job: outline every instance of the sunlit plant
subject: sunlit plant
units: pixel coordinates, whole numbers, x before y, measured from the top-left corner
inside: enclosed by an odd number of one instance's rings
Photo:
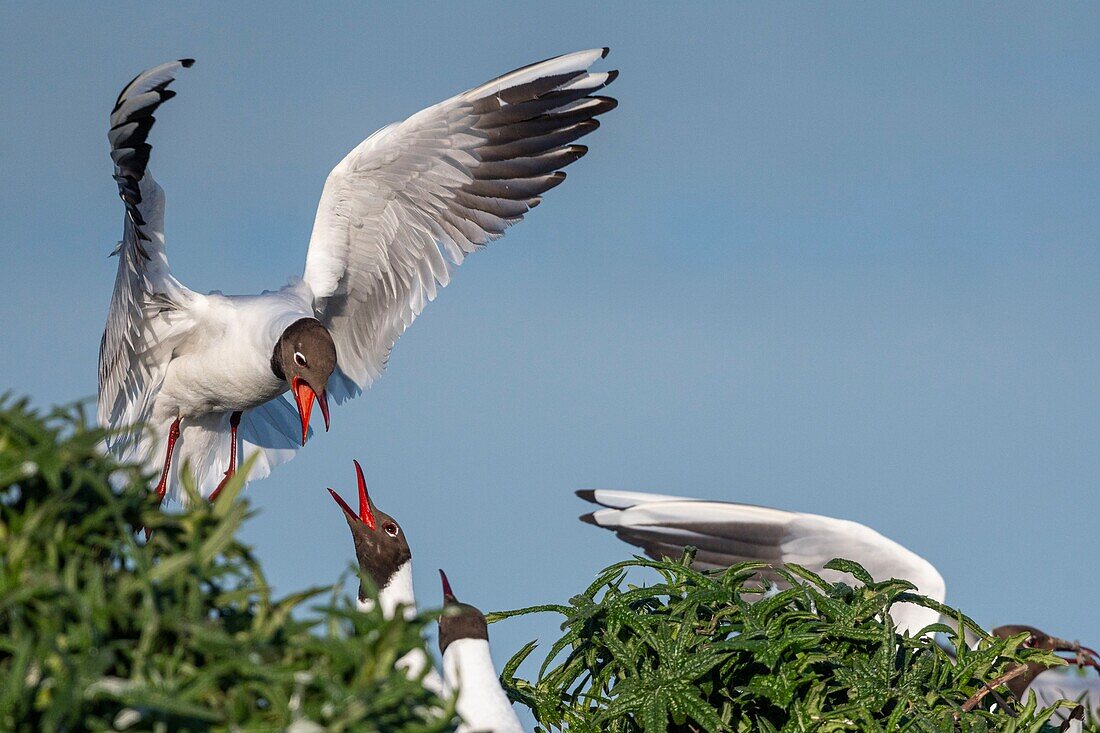
[[[394,661],[414,647],[422,647],[421,631],[429,616],[407,622],[359,612],[346,599],[318,608],[306,608],[330,588],[326,585],[274,599],[257,559],[235,536],[251,510],[239,496],[241,480],[230,483],[214,505],[196,499],[186,512],[159,511],[149,494],[147,478],[101,454],[102,432],[87,428],[80,410],[59,410],[44,416],[9,398],[0,401],[0,544],[0,731],[148,730],[153,731],[261,730],[429,733],[454,730],[453,710],[395,668]],[[152,530],[149,543],[142,542],[141,526]]]
[[[516,672],[537,646],[532,641],[508,662],[501,677],[513,699],[531,709],[542,731],[634,733],[752,731],[943,731],[1024,733],[1056,729],[1045,724],[1051,711],[1006,701],[1004,689],[977,699],[985,684],[1026,659],[1060,665],[1054,655],[1022,647],[1023,636],[1002,640],[989,636],[959,612],[914,594],[912,585],[902,580],[874,582],[859,564],[838,560],[829,565],[865,582],[858,587],[828,581],[794,564],[776,570],[782,589],[769,592],[758,578],[762,564],[746,563],[718,572],[699,572],[690,568],[691,552],[678,561],[635,558],[604,569],[589,587],[563,605],[545,605],[492,615],[492,620],[545,611],[562,615],[563,635],[549,648],[534,680],[525,679]],[[886,611],[898,602],[922,603],[975,632],[981,640],[977,650],[960,644],[957,660],[928,635],[900,636]],[[654,582],[641,586],[626,583],[628,571],[648,573]],[[928,628],[955,640],[955,631],[945,624]]]

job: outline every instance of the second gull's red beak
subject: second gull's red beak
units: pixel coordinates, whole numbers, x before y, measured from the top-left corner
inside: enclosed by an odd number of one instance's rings
[[[376,521],[371,509],[363,473],[359,462],[354,460],[357,476],[359,503],[359,511],[357,515],[348,505],[332,488],[327,489],[331,496],[346,514],[350,517],[355,518],[367,525],[369,529],[374,530],[376,526]]]
[[[303,378],[295,376],[292,382],[292,389],[301,420],[302,428],[302,443],[304,447],[308,435],[309,423],[314,400],[320,404],[326,431],[328,431],[330,422],[327,400],[327,391],[324,391],[318,396],[310,385]]]

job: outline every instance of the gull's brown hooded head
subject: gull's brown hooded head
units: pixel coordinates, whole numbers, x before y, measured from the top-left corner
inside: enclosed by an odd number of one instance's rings
[[[286,381],[294,396],[302,424],[302,445],[306,442],[313,403],[315,399],[320,405],[327,431],[329,427],[329,411],[327,401],[327,383],[336,366],[336,349],[329,331],[315,318],[302,318],[288,326],[277,340],[271,359],[272,370],[277,377]]]

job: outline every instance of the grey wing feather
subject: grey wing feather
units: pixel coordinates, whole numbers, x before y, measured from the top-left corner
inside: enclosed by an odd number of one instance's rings
[[[139,74],[120,92],[110,116],[109,140],[116,184],[125,207],[124,234],[115,252],[119,260],[107,321],[100,347],[98,416],[100,424],[113,430],[107,446],[121,456],[128,456],[141,442],[136,428],[148,417],[173,343],[185,333],[191,323],[180,308],[193,294],[170,275],[166,254],[163,229],[164,194],[147,169],[151,147],[147,141],[158,106],[175,94],[167,88],[180,70],[194,63],[189,58],[164,64]]]
[[[896,542],[857,522],[745,504],[606,490],[585,490],[577,492],[580,497],[604,508],[583,516],[582,520],[614,532],[623,541],[642,548],[650,557],[679,557],[687,545],[697,547],[696,566],[705,569],[723,568],[744,561],[766,562],[775,565],[790,563],[800,564],[832,581],[854,582],[849,575],[823,567],[834,558],[852,559],[862,564],[876,581],[899,577],[913,582],[921,593],[943,603],[947,591],[942,577],[931,563]],[[909,604],[897,604],[891,612],[898,627],[914,633],[938,618],[937,614]],[[777,579],[763,572],[770,581]]]
[[[616,100],[596,94],[614,80],[617,72],[589,72],[587,67],[607,54],[604,48],[561,56],[516,70],[380,130],[358,146],[331,173],[324,188],[311,239],[304,278],[314,291],[317,312],[337,342],[338,370],[329,384],[330,394],[339,401],[355,396],[382,373],[394,341],[449,281],[451,267],[460,264],[469,253],[496,238],[542,200],[541,196],[566,178],[562,169],[588,152],[574,141],[599,127],[596,117],[616,107]]]

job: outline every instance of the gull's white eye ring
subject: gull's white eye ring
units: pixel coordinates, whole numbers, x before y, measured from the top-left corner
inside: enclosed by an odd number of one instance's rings
[[[385,532],[392,537],[396,537],[399,533],[399,529],[396,524],[391,523],[387,523],[384,527]]]
[[[300,366],[306,366],[306,360],[304,356],[301,352],[296,351],[293,357],[296,364]]]

